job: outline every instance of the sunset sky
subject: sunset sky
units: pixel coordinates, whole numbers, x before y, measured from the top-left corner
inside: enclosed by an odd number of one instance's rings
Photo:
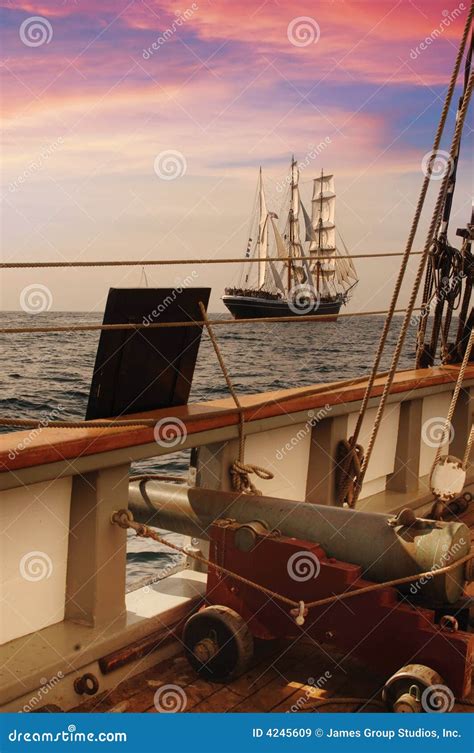
[[[1,0],[3,101],[2,236],[3,259],[9,261],[188,258],[243,255],[259,165],[263,165],[269,200],[278,212],[279,187],[293,152],[302,161],[322,142],[320,154],[302,171],[303,193],[310,191],[309,179],[323,169],[336,173],[337,221],[347,245],[352,252],[402,251],[423,176],[420,162],[430,149],[468,7],[468,0],[352,0],[294,1],[206,0],[175,2],[164,0]],[[141,269],[3,272],[2,309],[19,309],[22,289],[31,284],[46,285],[51,292],[51,310],[102,311],[108,286],[139,285]],[[398,261],[358,262],[361,281],[351,307],[360,310],[386,307]],[[452,235],[469,220],[471,197],[468,154],[473,142],[468,127],[464,140]],[[218,297],[234,279],[238,268],[214,266],[210,269],[198,268],[195,285],[213,285],[212,311],[223,310]],[[185,267],[146,270],[150,285],[171,285],[194,269]],[[448,123],[452,127],[457,96]],[[178,169],[174,179],[165,171]],[[172,151],[171,162],[162,153]],[[434,180],[431,194],[440,187]]]

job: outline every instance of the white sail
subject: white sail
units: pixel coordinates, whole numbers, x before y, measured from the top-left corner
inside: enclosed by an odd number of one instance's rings
[[[274,216],[270,212],[270,217],[274,234],[276,247],[277,255],[280,259],[287,259],[289,255],[288,250],[282,237],[276,225],[274,220]]]
[[[265,283],[266,269],[266,261],[268,257],[268,215],[263,184],[262,171],[260,167],[259,186],[259,226],[257,248],[257,256],[262,261],[258,265],[258,287],[259,289],[263,287]]]
[[[274,262],[269,257],[268,261],[273,277],[275,285],[280,292],[285,296],[286,292],[283,282]]]
[[[317,252],[325,255],[334,253],[336,249],[335,224],[335,205],[336,195],[334,189],[334,175],[321,175],[321,177],[314,179],[313,186],[312,211],[312,225],[316,237],[316,241],[312,241],[310,248],[311,253]]]

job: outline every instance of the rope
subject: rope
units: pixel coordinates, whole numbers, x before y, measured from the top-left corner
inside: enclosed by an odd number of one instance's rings
[[[336,464],[336,490],[338,501],[341,506],[346,505],[352,508],[354,504],[356,486],[364,456],[364,448],[359,444],[352,446],[350,441],[344,439],[339,442],[337,451]]]
[[[37,419],[13,419],[0,416],[0,426],[8,427],[41,429],[48,428],[74,429],[81,428],[113,428],[118,427],[139,428],[155,426],[157,419],[143,419],[138,423],[135,419],[102,421],[97,420],[81,421],[48,421]],[[316,396],[320,394],[328,395],[339,393],[342,389],[354,386],[366,381],[366,377],[360,377],[350,380],[343,380],[339,382],[326,384],[299,390],[295,393],[279,396],[278,403],[282,404],[299,398]],[[240,409],[229,408],[215,411],[211,415],[215,418],[230,414],[239,413]],[[267,400],[253,403],[251,408],[257,410],[267,407],[271,403]],[[381,372],[377,377],[386,378],[386,372]]]
[[[474,330],[472,330],[470,336],[463,359],[462,363],[459,370],[455,386],[441,436],[432,466],[432,472],[439,461],[444,443],[449,436],[452,420],[464,378],[465,373],[469,360],[474,341]],[[465,461],[462,462],[465,468],[466,462],[470,452],[470,447],[472,444],[472,428],[468,442],[468,447],[466,447]]]
[[[133,529],[137,536],[151,539],[184,555],[231,578],[291,607],[300,614],[302,602],[293,600],[268,588],[246,578],[192,551],[188,551],[183,547],[165,540],[153,531],[149,526],[135,522],[131,510],[122,509],[112,514],[111,523],[119,525],[123,529]],[[474,558],[474,551],[455,562],[437,569],[429,570],[422,573],[395,579],[381,583],[375,583],[353,591],[346,591],[342,593],[304,603],[304,607],[308,610],[369,593],[408,583],[425,578],[437,577],[448,573]]]
[[[464,455],[463,460],[463,466],[465,470],[467,467],[473,444],[474,440],[474,424],[471,428]]]
[[[273,478],[273,473],[257,465],[245,464],[244,460],[245,452],[245,422],[244,411],[234,387],[214,333],[213,328],[207,315],[205,307],[202,302],[199,302],[199,306],[202,317],[210,338],[223,375],[230,393],[238,410],[239,422],[239,447],[238,458],[232,465],[230,469],[232,488],[236,491],[248,494],[254,494],[261,495],[262,492],[258,490],[250,479],[250,475],[254,474],[258,477],[264,480],[269,480]]]
[[[91,429],[112,428],[118,428],[123,427],[137,429],[148,427],[154,427],[158,419],[145,419],[137,421],[136,419],[124,420],[115,420],[111,419],[107,421],[90,420],[88,421],[53,421],[29,419],[12,419],[5,417],[0,417],[0,426],[18,428],[36,428],[40,429],[45,428],[76,429],[87,428]]]
[[[190,320],[174,322],[132,323],[102,324],[95,324],[91,323],[36,327],[0,327],[0,334],[31,334],[97,331],[134,330],[205,326],[206,322],[202,320]],[[338,318],[385,315],[388,311],[382,310],[374,310],[366,312],[345,312],[336,314],[302,315],[279,317],[270,317],[235,319],[213,319],[213,326],[250,324],[255,323],[302,322],[310,322]],[[398,309],[395,313],[404,313],[404,309]]]
[[[0,269],[30,269],[53,268],[108,267],[137,266],[159,266],[176,265],[209,264],[250,263],[262,263],[258,258],[249,258],[233,257],[231,258],[206,258],[150,260],[81,261],[45,262],[8,262],[0,263]],[[339,258],[350,258],[355,259],[395,257],[402,256],[401,252],[386,252],[388,253],[360,254],[353,254],[339,255]],[[295,256],[291,257],[279,257],[278,261],[294,261],[308,259],[304,256]],[[311,255],[312,260],[328,260],[324,255]],[[413,255],[422,254],[415,251]]]
[[[390,370],[380,401],[360,473],[355,494],[354,504],[356,503],[370,459],[383,415],[386,403],[395,375],[400,356],[411,320],[415,302],[423,275],[427,258],[432,244],[433,235],[439,214],[442,207],[449,179],[449,170],[443,179],[433,213],[423,253],[415,279],[404,319],[392,359]],[[456,124],[450,151],[451,156],[455,152],[458,146],[467,111],[474,82],[474,74],[471,73],[459,115]],[[354,437],[358,436],[356,431]]]
[[[375,357],[372,371],[360,409],[354,433],[350,440],[352,448],[356,446],[372,392],[376,374],[379,368],[398,299],[409,259],[413,254],[412,250],[427,192],[431,177],[432,165],[439,147],[456,84],[472,19],[474,7],[471,5],[448,88],[434,140],[427,172],[423,180],[414,216],[403,255],[402,261],[384,326]],[[361,472],[363,476],[367,465],[364,460]],[[411,303],[410,318],[414,309],[415,304]],[[356,489],[354,504],[357,500],[358,493]],[[423,261],[426,255],[426,246],[423,252]],[[370,458],[371,448],[368,457]]]

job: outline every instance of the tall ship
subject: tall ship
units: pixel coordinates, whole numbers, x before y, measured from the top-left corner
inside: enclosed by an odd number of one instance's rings
[[[336,198],[333,175],[322,172],[313,182],[311,218],[300,196],[298,163],[293,156],[291,163],[289,189],[286,199],[285,225],[281,231],[278,226],[278,214],[268,209],[261,167],[259,175],[256,206],[253,215],[253,224],[256,228],[255,238],[249,238],[239,284],[235,287],[226,288],[222,301],[235,318],[295,317],[305,315],[320,315],[324,321],[334,321],[358,281],[357,272],[339,232],[339,237],[343,247],[343,254],[338,248],[336,241],[335,206]]]

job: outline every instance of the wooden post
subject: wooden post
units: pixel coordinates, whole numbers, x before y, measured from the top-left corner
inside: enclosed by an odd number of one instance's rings
[[[66,609],[65,618],[78,623],[97,626],[113,622],[125,612],[126,531],[110,521],[114,511],[128,507],[129,464],[118,466],[74,477],[72,489],[66,593]]]
[[[340,440],[346,439],[348,431],[348,415],[342,415],[337,417],[322,419],[313,427],[312,432],[306,491],[306,501],[315,504],[337,505],[335,485],[335,468],[337,447]]]
[[[394,472],[387,477],[387,490],[399,492],[413,492],[418,490],[419,482],[420,450],[423,399],[414,399],[409,401],[402,402],[400,406],[400,412],[399,425],[395,458]]]

